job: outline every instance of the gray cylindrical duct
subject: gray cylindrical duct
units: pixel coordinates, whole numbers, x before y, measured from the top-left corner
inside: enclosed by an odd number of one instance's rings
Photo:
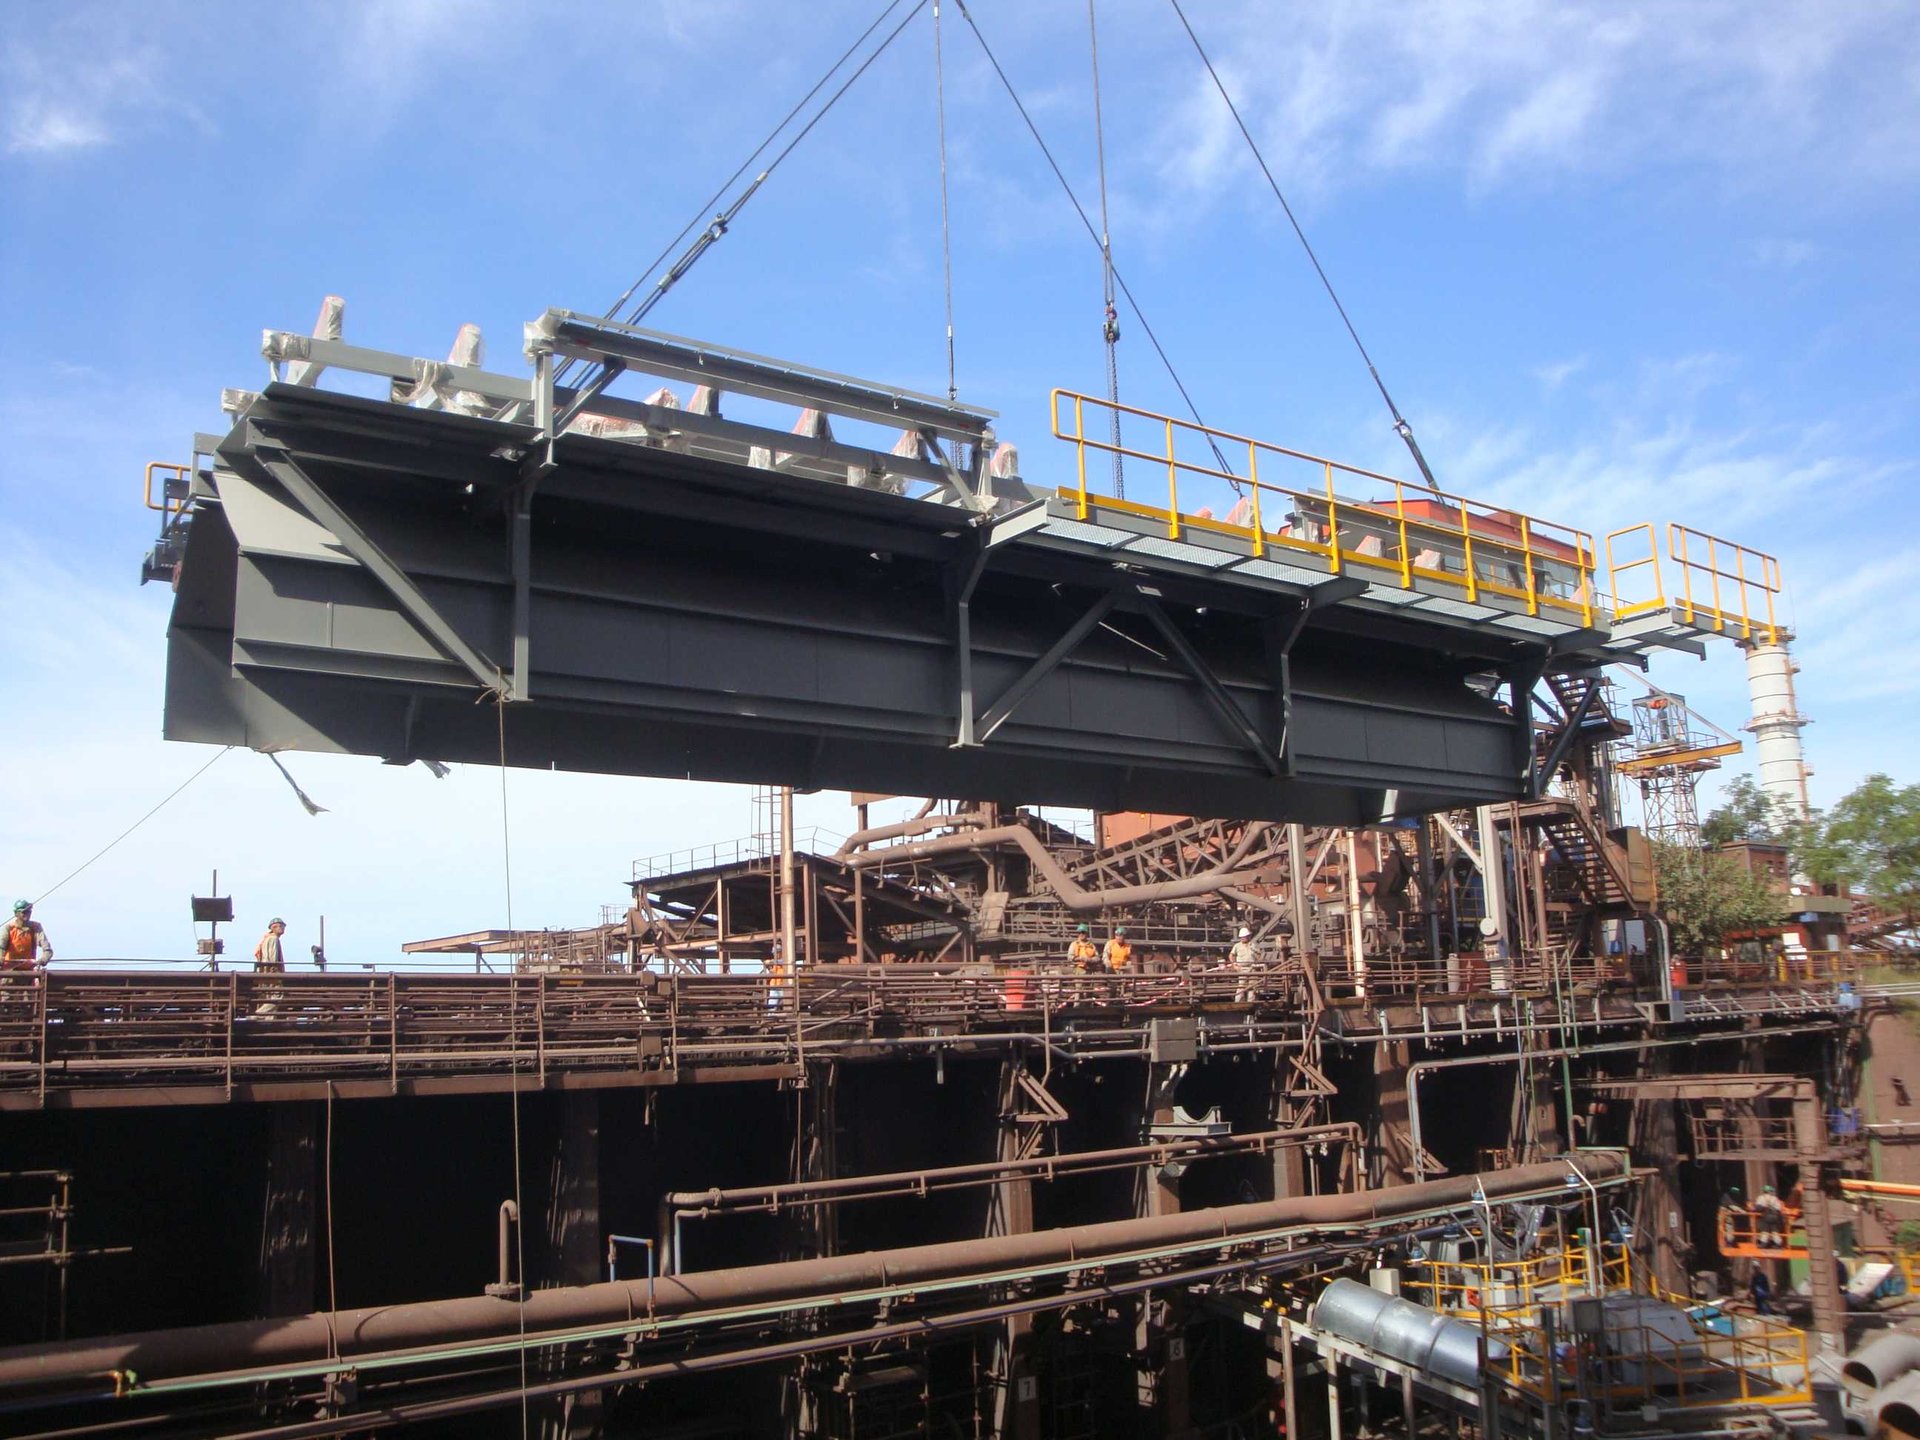
[[[1479,1327],[1348,1279],[1336,1279],[1323,1293],[1312,1314],[1312,1325],[1364,1346],[1384,1356],[1461,1385],[1477,1385],[1480,1366]],[[1488,1340],[1488,1361],[1497,1363],[1509,1353],[1506,1343]]]
[[[1889,1434],[1907,1440],[1920,1440],[1920,1373],[1908,1372],[1874,1396],[1866,1405],[1869,1433],[1882,1428]]]
[[[1920,1334],[1906,1329],[1882,1334],[1863,1346],[1844,1362],[1841,1372],[1842,1383],[1852,1396],[1864,1401],[1902,1375],[1920,1366]]]

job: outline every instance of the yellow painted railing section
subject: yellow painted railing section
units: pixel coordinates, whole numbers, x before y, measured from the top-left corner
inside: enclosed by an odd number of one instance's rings
[[[190,466],[166,462],[151,462],[146,465],[144,475],[144,498],[145,508],[171,515],[181,513],[186,505],[185,499],[167,499],[163,485],[158,502],[155,498],[155,474],[163,473],[181,480],[188,479],[192,473]]]
[[[1560,1312],[1571,1296],[1639,1293],[1690,1311],[1696,1302],[1665,1290],[1634,1266],[1625,1246],[1581,1243],[1525,1261],[1485,1263],[1428,1260],[1411,1266],[1404,1285],[1408,1298],[1484,1326],[1488,1335],[1509,1347],[1493,1371],[1507,1387],[1551,1404],[1577,1393],[1603,1396],[1616,1403],[1651,1399],[1682,1408],[1722,1405],[1735,1400],[1766,1405],[1801,1404],[1811,1399],[1808,1338],[1805,1332],[1755,1316],[1738,1316],[1735,1334],[1723,1334],[1696,1323],[1690,1338],[1678,1344],[1646,1325],[1611,1326],[1607,1351],[1583,1349],[1582,1338],[1563,1323],[1552,1333],[1545,1328],[1543,1311]]]
[[[1655,526],[1643,524],[1612,531],[1605,539],[1609,586],[1616,623],[1644,613],[1674,611],[1687,623],[1741,640],[1775,644],[1783,637],[1775,605],[1783,589],[1780,565],[1776,557],[1678,523],[1666,526],[1665,571]]]
[[[1145,517],[1163,526],[1170,541],[1195,531],[1244,538],[1257,558],[1279,551],[1295,562],[1310,556],[1330,574],[1349,573],[1406,589],[1441,587],[1471,602],[1492,595],[1521,603],[1530,616],[1556,610],[1594,624],[1596,554],[1590,534],[1500,507],[1213,428],[1058,388],[1052,392],[1053,434],[1076,449],[1078,510],[1082,519],[1104,511]],[[1149,505],[1095,492],[1088,484],[1088,453],[1144,462],[1165,475],[1166,505]],[[1227,481],[1244,496],[1228,520],[1181,510],[1182,481]],[[1153,428],[1157,449],[1140,448],[1092,433],[1112,429],[1115,417]],[[1338,484],[1357,482],[1392,493],[1361,501],[1339,493]],[[1223,466],[1216,450],[1244,458],[1245,473],[1236,475]],[[1181,441],[1208,450],[1204,460],[1181,456]]]
[[[1779,562],[1773,557],[1687,526],[1668,525],[1668,552],[1679,568],[1681,591],[1674,604],[1691,623],[1704,623],[1719,632],[1736,634],[1738,638],[1772,644],[1781,638],[1774,603],[1782,588]]]

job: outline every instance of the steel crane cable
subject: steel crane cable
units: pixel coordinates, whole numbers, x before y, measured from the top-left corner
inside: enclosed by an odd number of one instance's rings
[[[906,0],[891,0],[703,205],[603,315],[603,319],[613,320],[660,266],[712,212],[714,208],[869,39]],[[712,222],[708,232],[690,253],[681,259],[622,323],[635,324],[645,315],[717,236],[714,226],[723,234],[726,222],[832,108],[924,6],[927,0],[919,0],[902,20],[760,174],[746,192],[724,215]],[[556,379],[563,378],[579,362],[569,359],[556,369]]]
[[[941,205],[941,227],[948,380],[949,402],[957,402],[957,390],[954,321],[946,117],[944,94],[943,28],[939,0],[933,0],[933,27],[936,74],[936,105],[938,121],[939,170]]]
[[[1124,498],[1124,465],[1117,365],[1117,344],[1120,337],[1115,304],[1114,277],[1111,249],[1108,194],[1095,8],[1095,0],[1088,0],[1089,40],[1098,179],[1100,196],[1103,305],[1102,335],[1105,344],[1114,489],[1116,498]]]
[[[964,0],[954,0],[962,16],[966,20],[998,78],[1093,242],[1100,246],[1100,235],[980,29]],[[1196,425],[1200,427],[1222,471],[1238,491],[1240,487],[1231,467],[1208,431],[1190,395],[1121,272],[1114,266],[1114,281],[1179,393]]]
[[[1174,10],[1221,97],[1227,106],[1239,130],[1355,345],[1392,417],[1395,429],[1408,447],[1415,462],[1428,484],[1437,490],[1438,485],[1416,441],[1411,427],[1396,406],[1359,335],[1243,118],[1178,0],[1168,0]]]

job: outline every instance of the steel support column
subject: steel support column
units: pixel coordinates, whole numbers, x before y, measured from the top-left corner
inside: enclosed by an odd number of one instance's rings
[[[260,1254],[258,1311],[262,1317],[298,1316],[314,1310],[316,1298],[316,1194],[320,1181],[319,1136],[323,1126],[323,1107],[317,1102],[303,1102],[272,1106],[269,1121],[266,1198]]]

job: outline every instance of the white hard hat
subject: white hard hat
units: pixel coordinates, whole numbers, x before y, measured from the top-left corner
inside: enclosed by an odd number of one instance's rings
[[[1244,927],[1240,929],[1238,938],[1243,939],[1250,938],[1251,932],[1249,928]]]

